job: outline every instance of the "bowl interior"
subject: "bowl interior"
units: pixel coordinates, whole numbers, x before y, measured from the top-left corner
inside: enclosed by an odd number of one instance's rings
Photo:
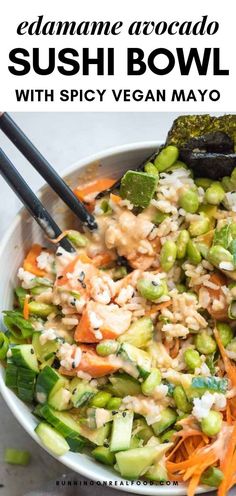
[[[17,282],[16,272],[20,266],[25,254],[33,242],[47,244],[37,225],[23,208],[2,240],[0,248],[0,272],[1,276],[0,297],[0,310],[12,308],[13,298],[13,290]],[[120,177],[124,171],[130,168],[134,168],[151,155],[157,149],[159,142],[144,143],[124,146],[109,150],[75,164],[62,175],[71,188],[100,176]],[[60,458],[61,462],[73,470],[91,479],[103,481],[112,481],[115,488],[140,494],[165,496],[172,495],[180,496],[186,494],[186,489],[182,486],[162,486],[146,484],[139,484],[132,482],[121,485],[122,481],[114,471],[96,462],[85,454],[69,453]],[[37,422],[28,407],[10,390],[4,385],[4,369],[0,366],[0,391],[12,412],[27,432],[40,444],[39,440],[34,432]],[[62,229],[66,226],[74,229],[79,223],[75,217],[49,187],[45,186],[40,190],[40,196],[44,205],[50,212]],[[199,492],[206,492],[205,488],[200,488]]]

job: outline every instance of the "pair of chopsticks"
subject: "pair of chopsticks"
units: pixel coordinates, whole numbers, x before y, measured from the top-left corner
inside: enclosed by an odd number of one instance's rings
[[[77,216],[84,225],[91,231],[97,228],[96,220],[88,211],[83,204],[38,150],[8,114],[4,112],[0,114],[0,128],[11,141],[38,172],[58,195]],[[59,237],[62,231],[20,174],[1,148],[0,149],[0,173],[27,209],[43,230],[46,235],[49,239],[53,240]],[[71,252],[76,251],[67,238],[63,238],[58,242],[66,251]]]

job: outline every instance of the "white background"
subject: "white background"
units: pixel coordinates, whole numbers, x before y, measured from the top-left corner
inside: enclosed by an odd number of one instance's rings
[[[61,0],[35,2],[31,0],[8,0],[4,5],[0,20],[1,46],[1,77],[0,108],[8,110],[82,111],[190,111],[236,111],[234,94],[235,68],[235,1],[220,2],[200,0],[195,2],[184,0],[167,0],[160,2],[153,0],[139,2],[132,0],[115,2],[108,0],[87,0],[83,2],[76,0],[65,1]],[[33,72],[25,76],[13,76],[8,72],[9,59],[9,51],[16,47],[25,47],[31,52],[32,46],[40,47],[41,63],[47,66],[48,46],[59,48],[72,47],[80,51],[82,47],[91,47],[95,56],[97,47],[115,47],[115,64],[116,76],[80,76],[62,76],[56,70],[51,76],[38,76]],[[112,88],[155,89],[166,89],[168,96],[173,88],[195,89],[220,89],[221,99],[217,102],[204,102],[174,103],[168,102],[117,103],[108,95],[103,104],[95,103],[65,103],[57,101],[52,103],[16,103],[14,88],[54,88],[57,93],[62,89]],[[212,76],[212,62],[207,76],[199,76],[195,68],[190,75],[181,77],[178,66],[167,76],[157,76],[149,71],[143,76],[126,76],[126,46],[135,46],[143,48],[147,56],[154,48],[165,47],[175,52],[176,47],[184,47],[187,54],[190,47],[198,47],[201,56],[204,47],[221,47],[221,68],[230,70],[230,76]],[[24,20],[32,22],[43,13],[45,21],[74,20],[79,23],[85,20],[124,21],[122,34],[118,36],[20,36],[16,34],[17,25]],[[152,21],[199,21],[203,15],[208,15],[209,22],[215,20],[220,23],[220,28],[216,35],[193,36],[165,35],[136,36],[132,37],[127,35],[127,27],[133,20]]]

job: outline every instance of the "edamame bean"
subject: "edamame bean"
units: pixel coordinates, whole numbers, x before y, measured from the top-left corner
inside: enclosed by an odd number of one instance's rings
[[[6,358],[7,352],[9,348],[9,341],[7,337],[4,332],[0,332],[0,360],[4,360]]]
[[[179,234],[176,242],[177,250],[177,256],[176,254],[177,259],[181,259],[185,257],[187,249],[187,245],[190,237],[189,234],[190,233],[186,230],[181,230]]]
[[[199,213],[205,215],[210,219],[213,220],[217,213],[217,206],[206,204],[199,206]]]
[[[224,476],[223,472],[219,469],[215,467],[209,467],[208,469],[203,472],[200,482],[211,487],[219,487],[222,482],[224,478]]]
[[[105,408],[112,395],[110,393],[103,391],[99,391],[91,400],[89,404],[91,405],[89,406],[100,408]]]
[[[222,178],[221,183],[222,186],[225,192],[229,192],[233,190],[234,188],[233,184],[232,183],[231,178],[227,176],[226,176]]]
[[[114,411],[118,410],[122,402],[122,399],[118,397],[112,397],[112,399],[111,397],[106,405],[106,408],[109,410],[114,410]]]
[[[192,189],[188,189],[188,190],[183,191],[181,195],[180,196],[179,203],[181,208],[182,208],[187,212],[192,214],[197,212],[199,205],[198,195],[197,191],[196,191]]]
[[[159,385],[160,385],[162,377],[160,372],[159,369],[155,368],[156,369],[152,369],[152,370],[148,376],[141,385],[142,393],[145,395],[151,395],[156,387]]]
[[[157,300],[163,295],[165,288],[164,284],[162,284],[162,282],[159,283],[154,280],[144,279],[146,278],[142,278],[138,280],[137,284],[137,288],[139,292],[142,296],[148,300],[152,301],[156,301]]]
[[[214,181],[208,178],[196,178],[195,181],[196,186],[199,187],[203,188],[205,191],[213,182]]]
[[[191,237],[195,237],[204,234],[210,230],[210,221],[208,217],[204,215],[200,215],[198,220],[196,220],[190,223],[189,228],[189,232]]]
[[[146,165],[145,163],[144,169],[146,173],[156,176],[160,176],[159,175],[157,168],[153,163],[149,162]]]
[[[217,346],[215,339],[205,331],[200,331],[202,332],[195,336],[195,345],[200,354],[208,355],[216,352]]]
[[[230,326],[226,323],[222,322],[217,322],[216,326],[218,330],[223,346],[226,347],[232,340],[234,335],[232,330]]]
[[[177,147],[170,145],[161,150],[157,157],[155,159],[154,164],[157,168],[159,172],[163,172],[164,171],[173,165],[177,160],[179,155],[179,151]]]
[[[232,264],[232,266],[231,270],[233,270],[234,266],[233,261],[233,257],[231,253],[222,246],[220,245],[214,245],[209,249],[207,257],[209,262],[211,263],[218,268],[220,268],[220,264],[223,262],[227,262],[231,264]]]
[[[162,247],[160,255],[160,260],[161,266],[165,272],[168,272],[173,266],[175,262],[177,253],[177,249],[176,245],[173,241],[169,240],[167,241],[166,241]]]
[[[172,429],[170,430],[169,430],[163,433],[160,437],[161,444],[162,443],[171,442],[173,440],[175,433],[176,435],[176,430]]]
[[[117,353],[118,350],[120,345],[119,344],[117,341],[113,340],[104,340],[100,342],[99,342],[96,347],[96,352],[101,356],[109,356],[109,355]]]
[[[157,225],[161,224],[165,219],[169,217],[169,214],[168,214],[161,212],[156,212],[156,213],[153,219],[152,220],[153,223]]]
[[[191,262],[196,265],[200,263],[201,261],[201,254],[194,242],[190,239],[188,242],[187,247],[187,256],[190,262]]]
[[[187,349],[184,353],[184,359],[186,364],[188,368],[189,369],[193,371],[197,368],[201,366],[202,362],[200,356],[200,355],[197,350],[191,349]]]
[[[178,170],[178,169],[182,168],[186,170],[188,170],[188,166],[183,162],[181,161],[177,161],[174,165],[167,169],[168,173],[172,171]]]
[[[84,247],[88,244],[88,240],[85,235],[84,235],[78,231],[74,230],[69,230],[67,233],[67,238],[77,247]]]
[[[211,437],[215,436],[220,432],[222,424],[222,414],[219,412],[212,410],[210,410],[207,417],[201,420],[201,428],[203,433]]]
[[[54,313],[58,314],[58,310],[57,306],[49,304],[42,303],[34,301],[30,301],[28,305],[29,311],[29,313],[40,317],[47,317],[50,313]]]
[[[230,178],[233,185],[234,188],[236,185],[236,167],[235,167],[232,172]]]
[[[192,408],[190,404],[187,399],[187,397],[183,388],[181,387],[183,386],[176,386],[174,389],[173,393],[173,397],[176,405],[178,409],[179,410],[185,413],[189,413],[190,412]]]
[[[213,205],[219,205],[223,200],[225,196],[225,192],[220,182],[213,182],[210,187],[206,190],[205,195],[205,200],[209,203]]]
[[[176,284],[176,287],[179,293],[183,293],[187,291],[187,287],[183,284]]]

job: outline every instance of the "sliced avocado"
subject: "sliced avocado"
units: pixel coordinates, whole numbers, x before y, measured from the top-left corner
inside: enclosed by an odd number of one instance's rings
[[[119,337],[118,340],[121,343],[128,343],[139,348],[146,348],[150,342],[152,338],[153,332],[154,327],[151,318],[147,317],[142,317],[131,324],[128,330]]]
[[[148,206],[155,193],[157,182],[158,179],[156,175],[147,174],[147,173],[130,170],[126,172],[121,181],[120,193],[121,197],[127,199],[135,206],[144,208]]]

